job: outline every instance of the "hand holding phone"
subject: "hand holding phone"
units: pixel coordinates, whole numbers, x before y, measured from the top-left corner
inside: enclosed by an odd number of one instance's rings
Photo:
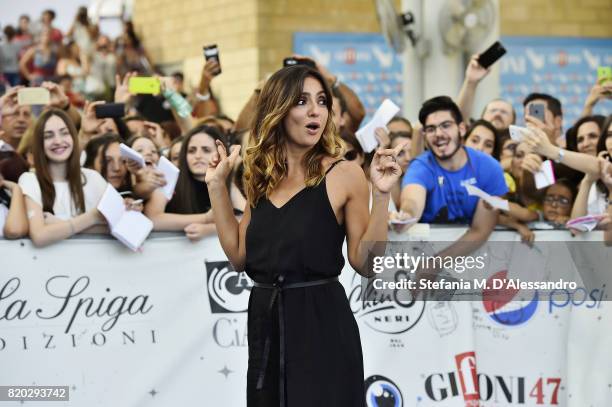
[[[486,69],[489,67],[502,57],[507,51],[503,45],[498,41],[489,47],[489,48],[479,55],[478,62],[482,67]]]
[[[216,61],[218,65],[218,69],[212,73],[214,74],[212,75],[218,75],[222,72],[221,69],[218,46],[215,44],[211,45],[205,46],[203,48],[204,56],[206,61],[212,60]]]

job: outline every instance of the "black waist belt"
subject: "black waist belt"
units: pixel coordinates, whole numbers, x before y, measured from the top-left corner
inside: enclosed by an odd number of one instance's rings
[[[280,406],[285,407],[285,345],[284,316],[282,294],[284,290],[296,288],[304,288],[328,284],[338,282],[338,277],[297,283],[283,284],[284,279],[283,276],[279,276],[274,284],[254,282],[254,287],[273,290],[268,307],[268,334],[265,341],[261,369],[258,378],[256,390],[261,390],[264,384],[265,372],[269,358],[271,343],[271,312],[278,298],[279,332],[280,349],[279,354],[280,363],[279,370],[279,378]]]

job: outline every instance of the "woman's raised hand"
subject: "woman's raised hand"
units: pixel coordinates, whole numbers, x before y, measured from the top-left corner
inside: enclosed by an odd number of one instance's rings
[[[397,163],[397,157],[403,146],[401,144],[392,149],[378,149],[375,154],[370,169],[370,178],[373,185],[379,192],[388,193],[401,176],[402,172],[400,167]]]
[[[226,149],[222,142],[218,140],[215,141],[217,152],[214,158],[210,161],[209,166],[206,172],[205,181],[209,186],[214,185],[223,185],[230,173],[235,163],[239,156],[240,149],[240,145],[232,145],[230,148],[230,154],[228,157]]]

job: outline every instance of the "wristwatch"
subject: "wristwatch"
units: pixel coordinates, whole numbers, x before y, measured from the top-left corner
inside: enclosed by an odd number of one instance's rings
[[[565,150],[563,148],[559,148],[558,155],[558,156],[554,161],[557,163],[561,163],[565,155]]]

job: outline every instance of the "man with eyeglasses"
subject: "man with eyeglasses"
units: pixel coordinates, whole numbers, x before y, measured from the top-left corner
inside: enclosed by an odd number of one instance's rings
[[[461,113],[457,105],[449,97],[441,96],[425,101],[419,113],[419,119],[423,126],[424,139],[429,150],[414,159],[408,169],[402,182],[401,207],[406,216],[418,218],[423,223],[449,223],[470,224],[470,228],[460,240],[483,243],[487,239],[497,222],[497,211],[487,205],[474,196],[469,196],[464,186],[468,184],[473,185],[493,196],[503,196],[507,191],[502,169],[499,163],[488,155],[462,145],[461,141],[466,130]]]

